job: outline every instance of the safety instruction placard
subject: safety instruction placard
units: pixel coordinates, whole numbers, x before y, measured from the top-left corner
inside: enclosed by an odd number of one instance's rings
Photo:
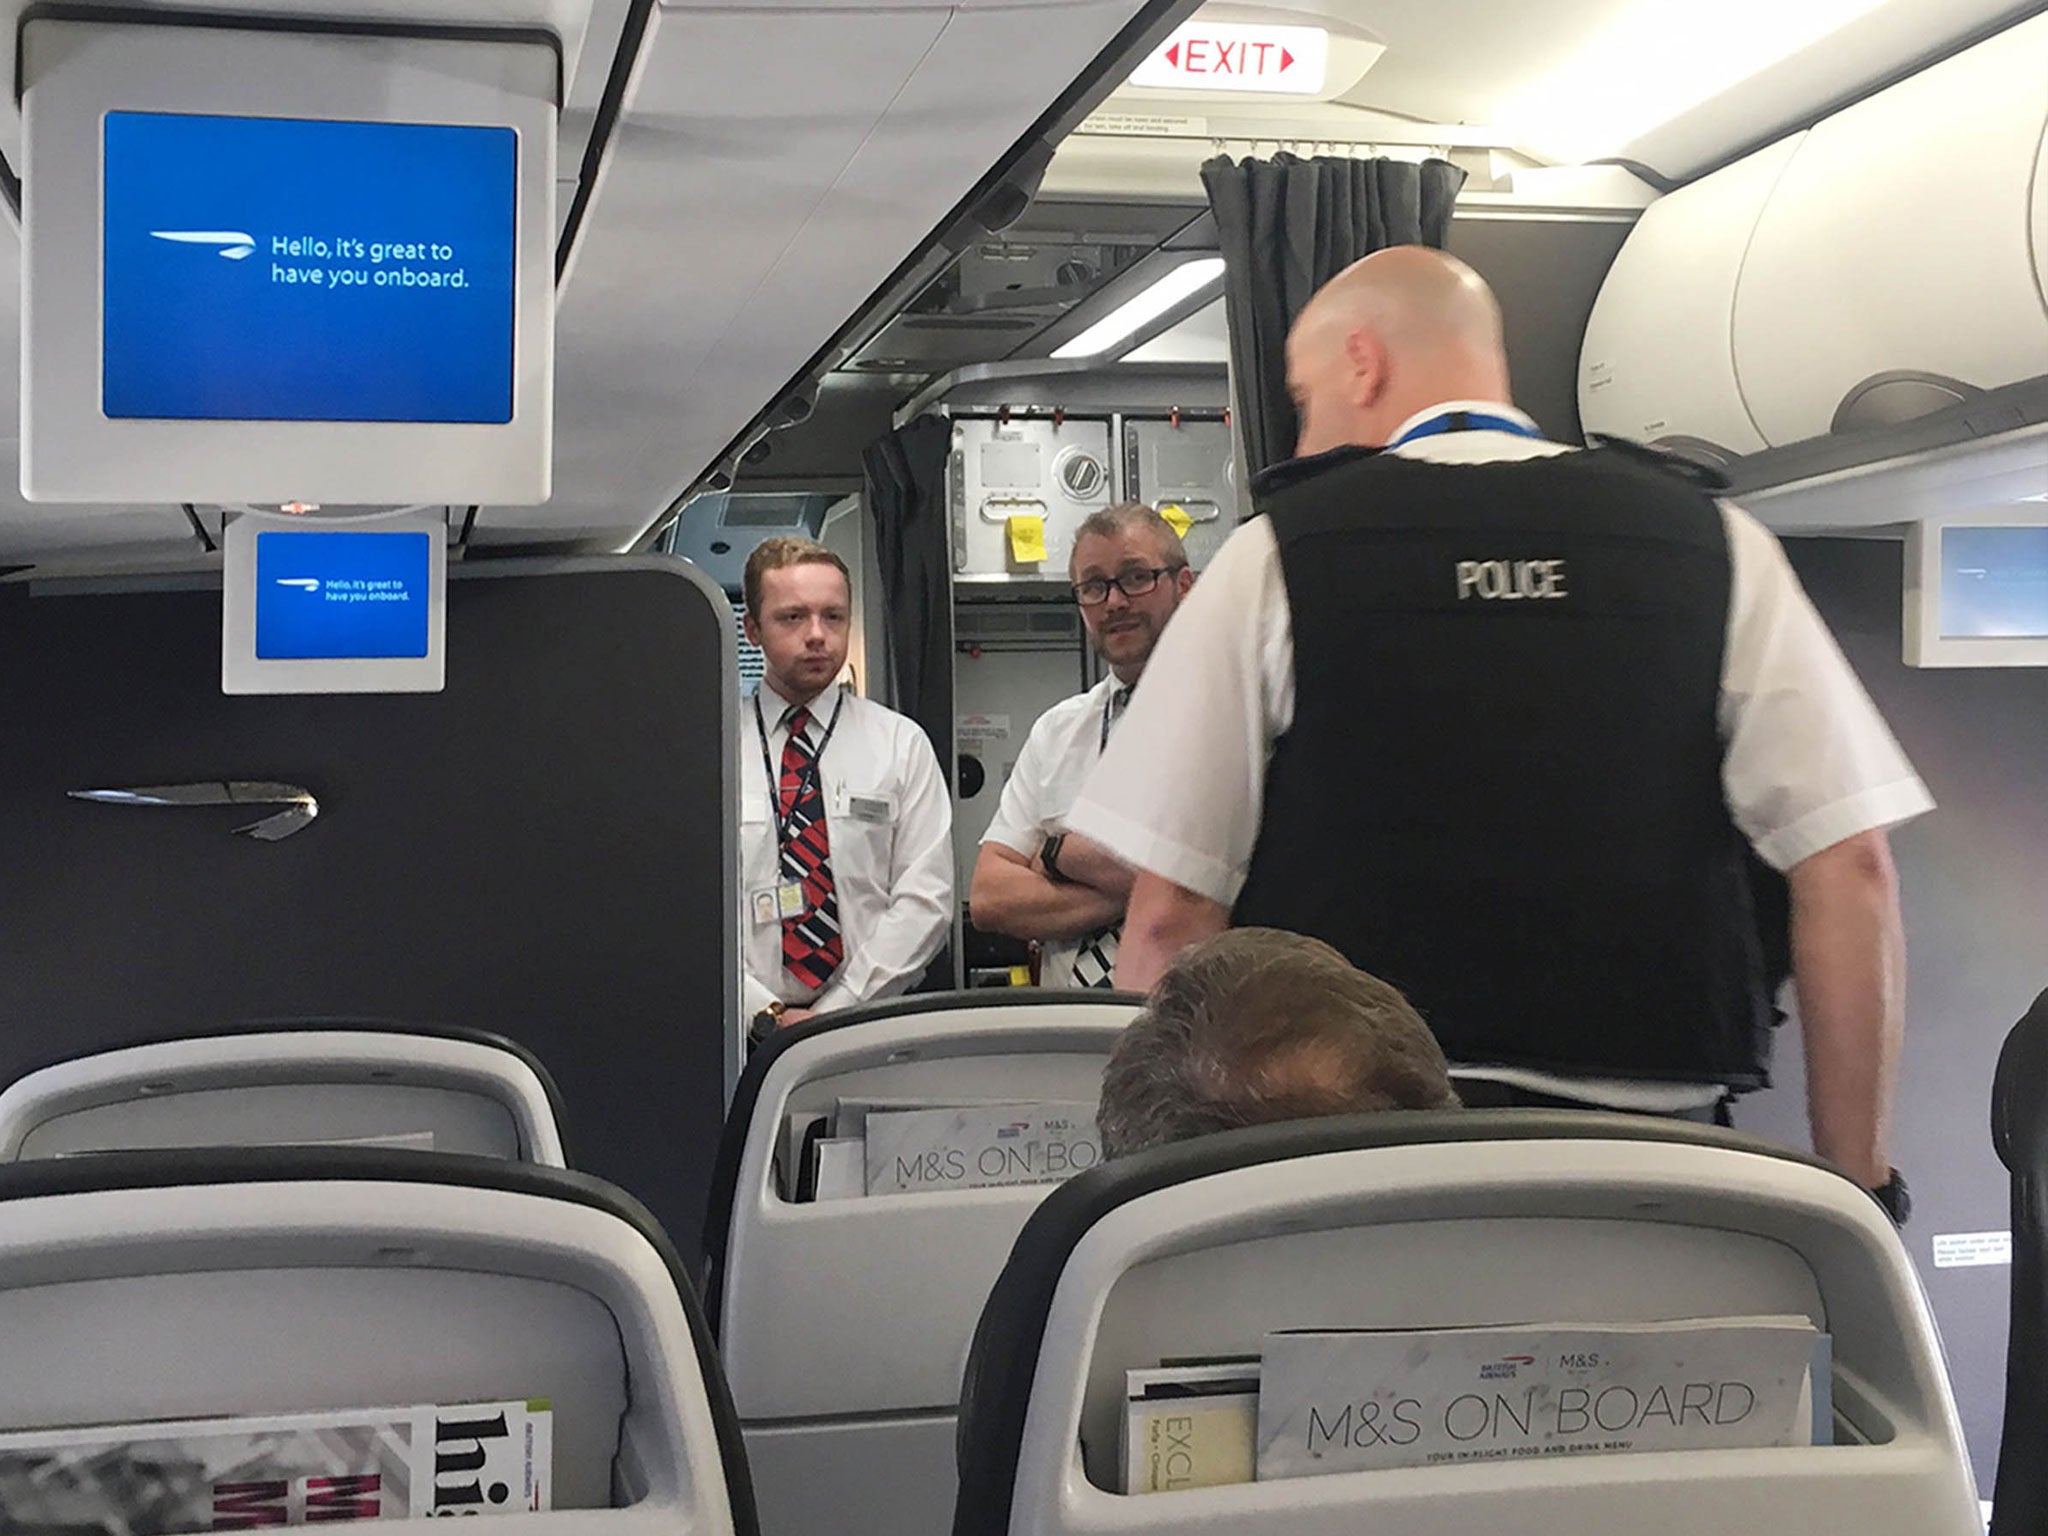
[[[1936,1269],[2009,1265],[2012,1261],[2011,1231],[1992,1232],[1937,1234],[1933,1237],[1933,1261]]]

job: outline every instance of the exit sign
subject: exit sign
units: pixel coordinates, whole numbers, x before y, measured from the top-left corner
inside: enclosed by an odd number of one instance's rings
[[[1317,95],[1324,91],[1328,62],[1328,34],[1322,28],[1194,22],[1183,25],[1131,75],[1128,84],[1137,88]]]

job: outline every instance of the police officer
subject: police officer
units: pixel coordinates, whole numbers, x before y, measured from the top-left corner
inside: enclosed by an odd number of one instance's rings
[[[1790,881],[1792,967],[1805,1043],[1814,1146],[1899,1211],[1904,1191],[1887,1159],[1888,1118],[1902,1026],[1903,936],[1886,831],[1933,804],[1765,529],[1642,453],[1549,444],[1510,400],[1498,309],[1482,279],[1445,254],[1404,246],[1354,264],[1313,299],[1289,336],[1288,379],[1301,415],[1299,457],[1259,483],[1260,517],[1233,535],[1165,638],[1130,714],[1068,820],[1137,870],[1117,981],[1145,989],[1182,947],[1232,924],[1284,927],[1323,938],[1411,996],[1478,1102],[1563,1102],[1705,1116],[1723,1095],[1765,1082],[1771,992],[1752,908],[1749,850]]]
[[[1065,813],[1105,749],[1168,622],[1195,580],[1182,540],[1171,524],[1149,505],[1132,502],[1094,513],[1076,529],[1069,571],[1087,638],[1111,671],[1096,687],[1057,703],[1036,721],[1006,781],[997,811],[983,839],[972,881],[969,905],[977,927],[1040,943],[1040,986],[1105,988],[1110,987],[1131,871],[1088,840],[1066,831]]]

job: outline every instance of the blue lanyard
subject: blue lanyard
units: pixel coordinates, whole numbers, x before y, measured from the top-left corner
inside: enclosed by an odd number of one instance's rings
[[[1386,446],[1392,448],[1413,440],[1425,437],[1461,431],[1497,431],[1537,440],[1542,436],[1539,431],[1519,421],[1495,414],[1452,409],[1413,426]]]

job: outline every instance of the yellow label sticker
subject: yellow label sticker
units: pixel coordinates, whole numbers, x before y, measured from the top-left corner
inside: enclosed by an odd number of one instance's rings
[[[1042,562],[1048,558],[1044,533],[1044,520],[1042,516],[1018,514],[1006,518],[1011,558],[1015,564],[1028,564]]]
[[[1159,508],[1159,514],[1174,530],[1177,535],[1184,539],[1193,525],[1193,520],[1183,508],[1176,504],[1166,504]]]
[[[1030,971],[1028,966],[1012,966],[1009,973],[1009,985],[1013,987],[1028,987],[1030,983]]]

